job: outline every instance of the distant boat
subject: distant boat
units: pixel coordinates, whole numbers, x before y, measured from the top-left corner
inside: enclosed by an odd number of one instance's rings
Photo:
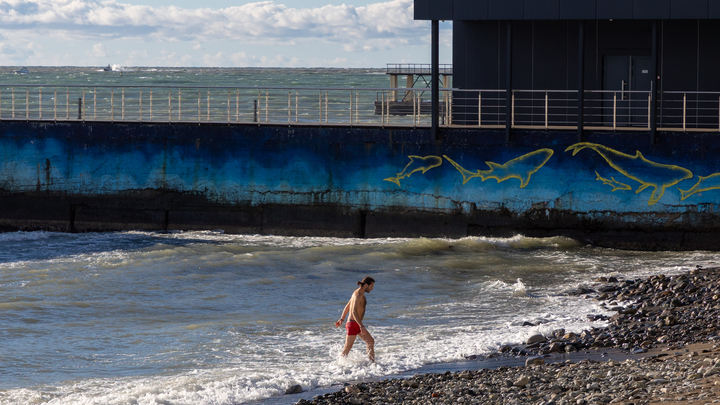
[[[14,71],[15,74],[29,74],[30,72],[28,68],[26,67],[22,67]]]
[[[113,71],[113,69],[109,63],[106,68],[101,69],[105,72],[109,72]]]

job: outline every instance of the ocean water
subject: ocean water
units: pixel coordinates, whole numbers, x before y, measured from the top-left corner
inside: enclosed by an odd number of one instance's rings
[[[0,67],[0,85],[12,85],[105,86],[155,86],[194,87],[198,86],[219,87],[292,87],[385,88],[389,87],[390,81],[384,69],[293,68],[173,68],[151,67],[125,67],[114,65],[113,71],[107,72],[101,67],[28,67],[29,74],[14,74],[19,67]]]
[[[297,383],[308,389],[407,372],[434,363],[461,361],[467,356],[486,353],[504,344],[517,343],[538,332],[547,333],[560,327],[576,332],[602,323],[588,321],[586,315],[604,313],[595,301],[561,294],[600,276],[636,277],[658,273],[671,274],[713,264],[718,256],[709,252],[635,252],[593,248],[565,238],[536,239],[519,236],[507,239],[476,238],[448,239],[364,239],[306,238],[195,232],[158,233],[142,232],[72,234],[37,232],[0,233],[0,404],[237,404],[256,401],[281,404],[285,389]],[[339,356],[344,340],[344,330],[333,326],[356,285],[366,274],[376,279],[375,289],[369,294],[365,323],[376,341],[377,363],[371,364],[365,356],[365,344],[359,341],[347,359]],[[528,321],[537,326],[521,326]]]

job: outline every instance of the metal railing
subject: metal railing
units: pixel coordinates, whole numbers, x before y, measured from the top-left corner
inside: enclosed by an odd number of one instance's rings
[[[405,75],[411,74],[414,75],[431,75],[432,64],[403,63],[388,63],[386,69],[386,74]],[[439,64],[439,75],[453,75],[453,64]]]
[[[0,85],[0,120],[65,121],[188,123],[233,123],[339,125],[388,125],[417,126],[430,125],[429,110],[430,93],[424,90],[415,92],[405,101],[410,107],[410,113],[395,114],[396,103],[392,95],[405,94],[407,89],[353,88],[348,89],[330,88],[182,87],[152,86],[94,86]]]
[[[418,88],[304,88],[113,86],[0,85],[0,120],[188,123],[323,125],[350,125],[424,127],[431,126],[430,90]],[[545,129],[577,129],[578,113],[576,90],[514,90],[507,101],[505,90],[482,90],[440,89],[440,125],[487,128],[505,128],[508,116],[508,102],[512,128]],[[648,130],[651,121],[652,93],[639,91],[593,91],[585,91],[583,121],[584,128],[604,130]],[[657,101],[659,130],[674,131],[720,131],[720,92],[661,92]]]

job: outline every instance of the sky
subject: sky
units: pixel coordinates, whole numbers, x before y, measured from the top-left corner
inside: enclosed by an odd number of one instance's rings
[[[281,0],[259,1],[235,0],[0,0],[0,66],[104,66],[109,64],[123,66],[196,67],[384,67],[388,63],[430,63],[430,21],[413,21],[413,0]],[[450,23],[441,23],[441,63],[451,63],[452,32]]]

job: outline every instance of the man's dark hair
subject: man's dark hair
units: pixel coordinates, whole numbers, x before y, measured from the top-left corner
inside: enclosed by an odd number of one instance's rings
[[[375,281],[374,279],[368,276],[361,281],[359,281],[357,282],[358,286],[369,285],[374,283]]]

